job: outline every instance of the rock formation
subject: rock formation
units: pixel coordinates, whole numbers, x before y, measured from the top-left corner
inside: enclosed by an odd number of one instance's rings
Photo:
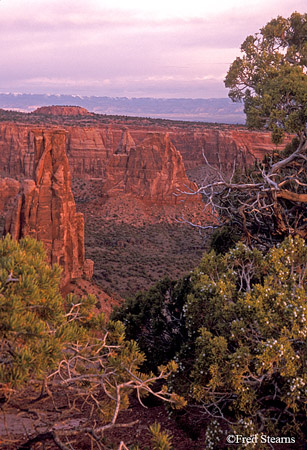
[[[33,177],[34,157],[34,137],[29,126],[20,124],[9,123],[0,124],[0,176],[5,177],[19,178],[20,177]]]
[[[1,179],[0,177],[0,214],[1,214],[6,211],[6,207],[7,208],[9,204],[16,196],[20,188],[20,184],[17,180],[9,178],[5,178]]]
[[[185,168],[193,170],[204,164],[203,151],[210,163],[215,164],[221,163],[224,170],[229,171],[235,159],[239,165],[249,164],[256,158],[261,159],[268,152],[276,148],[271,141],[269,132],[250,131],[243,127],[187,123],[179,124],[170,122],[166,122],[163,126],[158,122],[146,124],[146,119],[137,119],[131,124],[129,120],[109,119],[104,121],[93,114],[97,123],[93,125],[79,126],[77,116],[74,126],[66,125],[61,122],[61,127],[67,131],[67,152],[72,176],[84,179],[95,178],[105,180],[107,176],[107,167],[113,167],[109,163],[114,154],[123,154],[131,149],[140,146],[148,134],[157,133],[163,136],[167,132],[171,141],[182,156]],[[33,136],[31,132],[33,126],[9,123],[0,123],[0,176],[15,177],[31,177],[34,169],[34,149]],[[48,127],[48,114],[40,115],[37,111],[35,118],[41,117],[40,122]],[[57,117],[53,115],[52,119],[54,124]],[[288,136],[286,143],[292,138]],[[51,107],[46,107],[47,112]]]
[[[122,137],[117,149],[116,148],[115,154],[127,154],[129,153],[131,149],[136,147],[136,145],[129,131],[128,126],[124,131],[122,135]]]
[[[109,128],[103,129],[99,127],[69,127],[67,130],[67,153],[69,160],[72,176],[86,179],[94,177],[97,178],[102,178],[105,174],[105,166],[107,161],[113,153],[113,135]]]
[[[31,138],[34,145],[34,173],[33,179],[23,179],[14,204],[6,219],[5,232],[11,234],[15,239],[19,239],[23,236],[30,235],[44,243],[50,263],[59,263],[63,269],[63,274],[62,285],[85,274],[89,279],[92,275],[93,265],[92,260],[85,260],[84,249],[84,221],[82,213],[77,213],[75,203],[71,189],[71,179],[68,161],[65,149],[65,142],[66,134],[64,130],[49,129],[36,129],[31,132]]]
[[[151,220],[151,216],[175,217],[183,197],[177,198],[173,194],[178,188],[186,191],[189,187],[195,191],[196,186],[187,178],[186,170],[190,179],[200,184],[207,175],[203,152],[211,165],[218,165],[225,172],[231,172],[234,160],[240,166],[248,165],[256,158],[260,159],[268,152],[277,148],[271,141],[269,132],[250,131],[241,126],[177,122],[147,119],[100,116],[94,114],[87,116],[73,115],[79,110],[74,107],[68,111],[63,107],[47,107],[38,109],[35,114],[18,114],[18,123],[4,122],[5,112],[1,115],[0,132],[0,176],[14,178],[20,181],[26,178],[34,179],[37,163],[35,155],[37,144],[37,139],[32,131],[33,127],[32,123],[42,123],[45,130],[46,136],[60,124],[67,134],[61,137],[63,147],[65,142],[75,194],[82,207],[95,200],[101,203],[88,205],[88,211],[83,208],[84,212],[96,215],[101,207],[105,208],[108,217],[122,217],[122,214],[135,220],[136,212],[147,207],[144,223]],[[187,210],[190,204],[194,213],[197,198],[189,196],[185,204]],[[162,213],[153,210],[154,203],[158,207],[164,204]],[[138,209],[134,208],[137,197],[141,202]],[[72,116],[63,115],[70,112]],[[285,141],[291,140],[290,135]]]
[[[49,106],[45,107],[41,107],[36,109],[32,114],[52,115],[55,116],[89,116],[93,114],[88,111],[88,110],[82,107],[74,106]]]
[[[196,224],[216,220],[203,211],[204,206],[196,196],[178,197],[173,196],[176,189],[196,189],[195,184],[188,180],[201,181],[206,173],[203,151],[211,165],[220,165],[225,172],[230,171],[235,160],[242,166],[250,164],[255,157],[261,159],[264,154],[276,148],[272,143],[268,132],[252,132],[241,126],[181,122],[136,118],[95,115],[75,108],[53,108],[47,107],[30,114],[0,112],[0,176],[16,180],[0,180],[0,208],[6,208],[18,190],[14,208],[6,223],[6,229],[18,238],[26,234],[30,234],[45,242],[50,262],[58,262],[64,269],[64,282],[69,290],[69,281],[93,270],[93,263],[84,258],[83,216],[77,213],[70,186],[69,162],[74,191],[80,209],[84,212],[89,230],[87,246],[90,255],[96,256],[102,246],[110,246],[110,271],[114,270],[112,255],[116,250],[116,246],[125,245],[127,230],[146,230],[151,237],[166,224],[175,229],[181,217]],[[97,258],[96,276],[105,283],[105,248]],[[127,290],[146,286],[137,284],[132,288],[125,284]],[[156,240],[150,239],[144,241],[148,245]],[[119,235],[114,236],[114,228]],[[198,262],[193,259],[192,266]],[[161,276],[158,270],[155,276]],[[180,229],[177,236],[182,236]],[[108,229],[104,236],[104,228]]]
[[[129,134],[125,129],[119,146],[110,160],[106,170],[107,178],[104,187],[104,191],[110,196],[114,196],[120,193],[130,194],[148,202],[170,203],[175,204],[178,198],[173,194],[179,190],[197,190],[196,185],[187,179],[182,157],[175,147],[171,142],[168,134],[156,133],[148,133],[146,137],[137,147]]]
[[[241,167],[249,165],[255,161],[255,157],[261,161],[264,155],[277,148],[282,149],[285,144],[277,146],[271,142],[271,133],[260,131],[252,131],[242,127],[216,125],[212,126],[206,125],[196,126],[187,127],[186,132],[179,132],[176,130],[170,130],[170,137],[173,142],[182,155],[186,168],[191,170],[204,164],[203,152],[210,164],[221,166],[222,170],[226,172],[232,171],[234,160]],[[292,137],[286,137],[285,143],[290,141]]]

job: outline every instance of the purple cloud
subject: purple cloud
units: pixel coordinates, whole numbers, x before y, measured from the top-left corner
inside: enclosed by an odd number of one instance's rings
[[[196,17],[190,14],[185,17],[171,16],[161,18],[156,15],[146,15],[141,9],[129,10],[107,8],[103,1],[58,1],[34,0],[27,2],[16,0],[0,2],[1,73],[0,78],[0,91],[70,93],[87,95],[189,97],[227,97],[227,92],[222,83],[229,65],[239,53],[239,48],[246,35],[255,33],[269,20],[279,14],[287,16],[294,10],[304,11],[304,1],[298,0],[268,1],[255,9],[234,7],[221,14],[211,14]]]

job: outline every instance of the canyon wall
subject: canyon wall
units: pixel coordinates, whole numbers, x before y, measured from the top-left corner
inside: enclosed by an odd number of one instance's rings
[[[140,124],[129,125],[114,123],[107,126],[85,127],[68,127],[68,155],[71,165],[72,175],[84,178],[105,178],[109,159],[117,153],[124,136],[128,131],[135,147],[141,146],[147,137],[154,133],[164,135],[168,133],[170,141],[181,154],[186,169],[194,169],[204,164],[203,152],[211,165],[221,165],[222,170],[226,172],[231,170],[235,159],[238,165],[250,165],[256,158],[261,160],[265,154],[276,149],[276,145],[271,142],[271,134],[267,132],[251,131],[244,128],[228,126],[199,125],[187,124],[184,128],[175,125],[161,126],[143,125],[140,118]],[[292,137],[286,137],[285,143],[290,141]],[[284,144],[277,148],[282,149]]]
[[[33,129],[26,132],[22,129],[18,136],[27,136],[33,150],[31,154],[33,177],[20,180],[19,189],[12,206],[6,217],[5,233],[10,233],[16,240],[26,235],[30,235],[43,242],[46,250],[48,259],[51,264],[57,263],[63,268],[62,284],[64,285],[73,279],[78,278],[84,275],[91,278],[93,270],[93,262],[85,259],[84,248],[84,223],[83,214],[77,213],[74,199],[71,189],[71,178],[66,151],[66,134],[64,130]],[[15,180],[11,181],[6,180],[6,184],[11,184],[16,191],[17,186]]]
[[[24,125],[19,125],[12,123],[0,124],[0,176],[6,176],[14,178],[17,177],[33,177],[34,172],[34,155],[35,151],[34,144],[34,136],[30,129],[34,128]]]
[[[178,190],[195,190],[196,186],[190,179],[200,184],[207,174],[203,154],[211,165],[219,166],[224,172],[231,172],[234,162],[241,167],[251,164],[255,158],[261,159],[266,153],[276,148],[267,132],[250,131],[243,127],[197,123],[177,122],[136,118],[123,118],[86,114],[86,110],[72,107],[49,107],[39,109],[32,114],[19,114],[15,123],[2,121],[0,125],[0,177],[9,177],[20,181],[35,178],[37,139],[32,122],[41,125],[45,131],[43,141],[47,139],[48,133],[57,133],[61,128],[66,131],[61,136],[61,145],[66,148],[70,169],[74,182],[74,191],[81,203],[101,195],[109,203],[110,213],[119,197],[129,196],[151,205],[168,205],[183,201],[183,196],[179,199],[173,194]],[[6,186],[1,195],[3,204],[9,202],[9,190]],[[185,197],[187,204],[195,204],[196,196]],[[91,181],[81,189],[80,180]],[[129,207],[126,216],[131,214],[132,199]],[[91,208],[93,214],[95,208],[101,208],[102,204]],[[286,143],[292,138],[287,137]]]
[[[9,178],[0,178],[0,215],[2,211],[3,212],[5,213],[10,204],[14,198],[15,198],[19,191],[20,187],[20,182],[17,180]]]
[[[123,135],[119,145],[117,149],[110,159],[106,169],[106,181],[103,189],[110,196],[114,196],[122,194],[131,194],[140,199],[148,202],[165,204],[170,203],[176,203],[177,197],[173,194],[181,190],[196,190],[198,187],[187,178],[181,154],[170,141],[169,134],[155,133],[148,133],[145,138],[140,144],[136,145],[128,130],[126,130]],[[196,200],[195,196],[191,200]]]
[[[186,123],[180,125],[170,122],[161,125],[159,121],[147,123],[145,119],[138,119],[132,124],[128,121],[114,119],[112,123],[105,123],[97,119],[97,123],[93,126],[78,126],[78,119],[75,126],[60,126],[67,131],[66,138],[66,147],[72,176],[86,179],[95,178],[105,180],[109,175],[105,172],[112,168],[111,157],[122,152],[119,149],[131,146],[129,142],[123,142],[128,131],[135,148],[140,148],[149,135],[156,134],[161,134],[161,139],[168,132],[170,141],[181,154],[186,169],[194,169],[204,165],[203,151],[210,164],[220,164],[224,171],[230,171],[235,159],[239,165],[249,164],[256,158],[261,159],[268,152],[276,148],[271,141],[269,132],[250,131],[242,127],[233,126]],[[32,126],[1,122],[0,127],[0,177],[32,177],[34,168],[34,148]],[[47,115],[43,114],[40,119],[43,126],[48,127]],[[285,142],[289,142],[291,138],[287,137]],[[40,116],[36,114],[36,118]]]
[[[262,160],[265,154],[277,148],[271,141],[271,134],[267,132],[253,131],[247,129],[236,127],[218,127],[218,126],[207,128],[204,126],[182,132],[175,130],[170,130],[170,137],[173,142],[182,155],[185,165],[187,169],[193,169],[204,164],[203,152],[209,163],[215,165],[221,165],[223,171],[227,172],[231,170],[235,159],[240,167],[251,164],[256,159]],[[290,138],[287,137],[285,142],[289,142]],[[280,150],[284,145],[278,147]]]

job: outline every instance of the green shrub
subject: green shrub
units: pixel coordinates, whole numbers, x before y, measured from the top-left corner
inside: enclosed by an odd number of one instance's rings
[[[258,250],[251,250],[241,243],[225,255],[205,254],[200,265],[194,272],[191,278],[193,289],[184,308],[188,333],[188,337],[177,357],[179,372],[173,384],[183,394],[201,406],[204,412],[212,419],[221,421],[238,433],[247,421],[253,434],[265,430],[272,435],[301,436],[306,415],[307,375],[305,362],[307,357],[307,313],[306,296],[307,248],[303,239],[289,237],[280,245],[271,249],[265,256]]]
[[[52,269],[47,263],[43,245],[29,238],[22,239],[19,244],[7,235],[0,243],[0,337],[1,343],[0,356],[1,360],[0,373],[0,385],[14,387],[26,382],[34,374],[39,377],[56,365],[61,355],[61,350],[63,343],[63,338],[56,332],[62,329],[66,321],[62,298],[59,291],[59,284],[61,272],[60,268],[55,265]],[[11,277],[14,281],[9,281]]]
[[[177,282],[166,278],[156,284],[146,292],[140,292],[133,298],[126,301],[124,305],[114,311],[111,317],[115,320],[121,320],[125,325],[127,338],[136,340],[147,358],[146,367],[153,371],[158,366],[172,359],[181,346],[181,344],[187,337],[184,317],[183,314],[183,306],[191,289],[190,278],[188,276]]]
[[[150,432],[152,436],[152,449],[155,450],[170,450],[172,449],[171,440],[171,436],[167,431],[163,431],[161,430],[161,426],[159,423],[155,422],[154,424],[149,427]]]
[[[51,268],[46,262],[46,256],[42,244],[28,237],[16,242],[8,235],[0,241],[0,399],[5,403],[9,402],[18,390],[26,403],[28,396],[22,391],[27,383],[27,387],[33,394],[37,388],[43,387],[49,395],[56,410],[54,417],[55,422],[48,425],[53,431],[49,433],[36,434],[24,444],[24,448],[30,448],[34,442],[42,442],[46,439],[52,439],[59,447],[64,448],[63,439],[67,440],[68,435],[91,435],[96,441],[101,443],[105,432],[115,426],[119,412],[129,407],[129,395],[135,390],[140,401],[141,397],[151,394],[177,407],[184,405],[184,401],[161,384],[161,380],[167,379],[177,368],[174,362],[159,367],[157,376],[140,372],[140,368],[145,359],[136,342],[125,338],[125,326],[119,321],[106,321],[104,314],[97,314],[95,310],[96,298],[90,295],[80,298],[70,294],[64,300],[59,292],[60,268],[56,266]],[[59,420],[59,411],[56,406],[59,395],[62,402],[66,403],[64,417],[73,412],[72,404],[78,404],[78,414],[83,412],[82,427],[78,422],[69,429],[54,426]],[[159,379],[158,393],[153,387]],[[90,438],[87,446],[91,446]]]
[[[236,227],[227,225],[217,229],[213,232],[211,237],[210,244],[210,248],[218,254],[224,254],[232,248],[237,243],[240,238],[240,234]]]

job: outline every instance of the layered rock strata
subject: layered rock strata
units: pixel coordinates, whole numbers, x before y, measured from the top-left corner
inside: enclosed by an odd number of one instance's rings
[[[13,206],[7,216],[5,226],[5,232],[11,234],[16,240],[26,235],[30,235],[43,242],[47,252],[48,259],[51,264],[57,263],[62,267],[63,271],[62,285],[73,279],[78,278],[84,275],[91,278],[93,270],[93,261],[85,259],[84,248],[84,223],[83,214],[77,213],[74,199],[71,189],[71,177],[65,147],[66,134],[64,130],[35,129],[30,134],[34,149],[33,158],[33,178],[22,180]]]
[[[13,179],[9,178],[5,178],[1,179],[0,177],[0,215],[4,213],[9,206],[9,205],[16,196],[18,193],[20,188],[20,184],[18,180]]]
[[[29,178],[33,176],[34,164],[34,155],[35,151],[34,146],[34,136],[30,129],[34,128],[24,125],[19,125],[12,123],[6,123],[4,124],[0,124],[0,176],[5,177],[10,177],[14,178],[25,177]]]
[[[171,142],[181,154],[186,169],[195,169],[204,164],[203,152],[210,164],[219,165],[225,171],[230,171],[235,160],[238,165],[248,165],[256,158],[261,159],[267,153],[277,148],[271,141],[269,132],[250,131],[242,127],[219,125],[197,124],[187,124],[179,126],[170,122],[162,127],[157,120],[156,125],[146,124],[145,119],[140,119],[133,125],[114,119],[113,123],[97,122],[96,126],[78,126],[77,116],[75,126],[64,126],[67,132],[66,138],[67,152],[72,176],[85,179],[97,178],[103,180],[107,178],[107,168],[113,167],[109,163],[114,154],[121,154],[142,145],[148,134],[156,133],[164,136],[167,131]],[[9,123],[0,123],[0,176],[17,178],[22,177],[32,177],[34,166],[34,146],[32,130],[33,126]],[[47,115],[41,115],[41,123],[48,128]],[[287,137],[286,142],[290,141],[291,137]]]
[[[33,114],[40,114],[52,116],[89,116],[93,114],[88,111],[88,110],[82,107],[76,106],[43,106],[39,108],[37,108],[34,112],[33,110]]]
[[[183,162],[182,157],[170,140],[168,133],[164,134],[160,133],[148,133],[146,137],[140,144],[136,145],[129,132],[126,130],[117,149],[110,159],[106,171],[107,178],[103,190],[110,196],[118,195],[121,193],[130,194],[138,198],[153,203],[174,204],[178,201],[175,193],[188,190],[195,191],[198,187],[187,178]],[[191,199],[196,201],[196,196]]]
[[[262,160],[265,154],[269,153],[277,148],[282,149],[284,145],[277,147],[271,140],[271,134],[268,132],[252,131],[247,129],[231,126],[225,127],[211,126],[203,126],[189,129],[182,133],[171,130],[170,136],[176,147],[182,155],[185,165],[187,169],[192,169],[205,164],[203,153],[210,164],[218,166],[225,172],[232,171],[234,160],[241,167],[248,166],[257,159]],[[287,137],[286,142],[292,139]]]

